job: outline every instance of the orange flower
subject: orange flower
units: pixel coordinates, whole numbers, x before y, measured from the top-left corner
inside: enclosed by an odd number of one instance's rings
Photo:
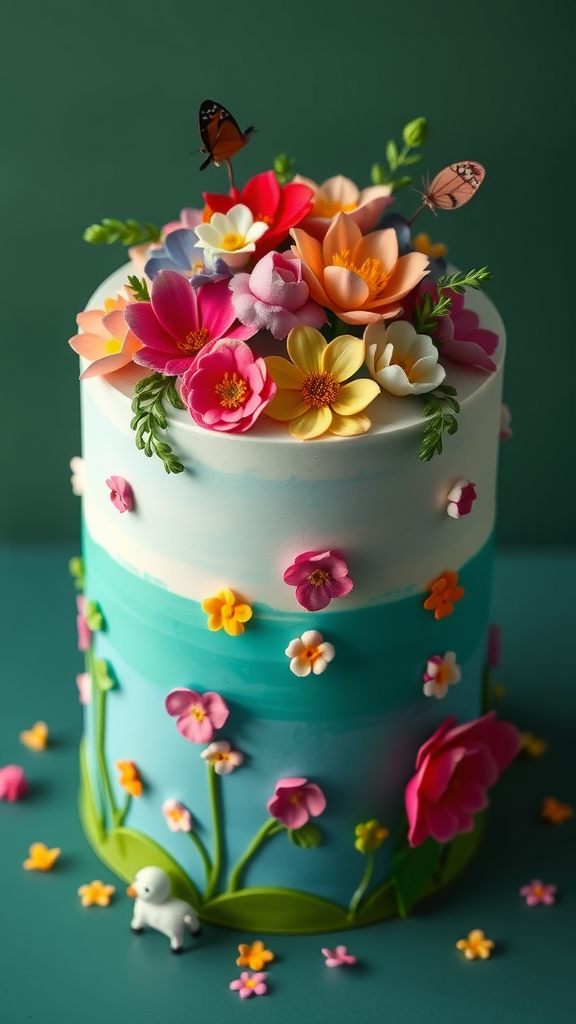
[[[23,867],[29,871],[35,870],[46,871],[50,871],[61,852],[60,848],[48,849],[44,843],[33,843],[29,849],[29,858],[23,862]]]
[[[531,758],[537,758],[543,756],[547,750],[548,744],[547,740],[536,736],[529,732],[521,732],[522,746],[522,752]]]
[[[485,937],[485,933],[479,929],[475,929],[469,932],[467,939],[461,939],[456,944],[456,948],[462,951],[467,959],[472,960],[480,958],[484,960],[489,958],[495,945],[493,941]]]
[[[142,792],[142,783],[135,765],[130,761],[117,761],[116,766],[120,773],[119,783],[131,797],[139,797]]]
[[[413,248],[417,251],[423,253],[431,259],[435,259],[445,257],[448,251],[447,246],[443,243],[432,243],[430,236],[426,233],[420,233],[412,239]]]
[[[464,596],[464,588],[457,586],[458,578],[458,573],[446,571],[430,585],[431,594],[426,600],[423,605],[426,610],[433,610],[435,619],[440,620],[453,614],[454,604]]]
[[[83,906],[87,907],[95,905],[105,907],[109,906],[111,897],[116,891],[114,886],[105,884],[100,880],[95,880],[90,883],[80,886],[78,890],[78,894],[81,898],[81,902]]]
[[[356,222],[363,234],[369,232],[377,223],[386,207],[393,202],[390,185],[371,186],[361,190],[348,178],[338,175],[328,179],[320,185],[313,181],[300,175],[295,175],[293,182],[306,185],[313,190],[313,208],[301,223],[300,227],[315,238],[322,241],[334,217],[340,212],[346,212]]]
[[[48,726],[42,721],[38,721],[28,730],[22,731],[19,735],[20,742],[32,750],[39,751],[45,750],[48,744],[49,736]]]
[[[293,249],[303,262],[302,274],[309,288],[311,297],[321,305],[330,309],[344,322],[352,324],[365,324],[399,315],[402,310],[401,299],[416,286],[428,271],[429,259],[424,255],[415,251],[399,258],[397,237],[393,228],[375,231],[363,236],[360,229],[350,215],[340,212],[332,221],[322,243],[298,227],[291,230],[291,234],[296,244]]]
[[[543,800],[540,813],[542,818],[552,824],[560,824],[573,817],[573,810],[572,806],[568,804],[551,797],[548,797]]]
[[[236,596],[228,587],[202,602],[202,608],[209,616],[207,624],[210,631],[217,631],[223,628],[228,635],[235,636],[241,635],[244,631],[244,623],[250,620],[253,613],[249,605],[238,601]]]
[[[261,940],[257,940],[251,944],[241,944],[237,947],[240,954],[236,961],[237,966],[249,967],[252,971],[262,971],[266,964],[274,960],[274,954],[270,951],[264,948],[264,942]]]

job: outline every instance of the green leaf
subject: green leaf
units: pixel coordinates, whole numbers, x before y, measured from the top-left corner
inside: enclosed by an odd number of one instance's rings
[[[297,829],[287,829],[287,835],[289,840],[297,846],[303,848],[308,849],[316,847],[322,843],[323,836],[320,828],[311,822],[309,822]]]
[[[106,692],[114,688],[115,682],[110,676],[107,662],[102,659],[94,659],[93,663],[96,682],[98,687],[101,691]]]
[[[161,433],[169,427],[164,407],[164,399],[175,408],[184,408],[175,388],[176,377],[156,373],[138,383],[135,387],[135,395],[131,407],[134,415],[131,421],[131,429],[136,431],[135,443],[137,448],[143,451],[148,458],[154,455],[160,458],[167,473],[177,474],[184,471],[184,466],[173,453],[170,445],[162,439]]]
[[[412,179],[410,176],[402,176],[392,180],[389,183],[393,191],[396,191],[400,189],[405,187],[411,183]]]
[[[386,157],[391,171],[394,172],[399,165],[399,153],[395,141],[392,139],[388,141],[386,148]]]
[[[371,169],[370,175],[371,185],[382,185],[388,183],[388,176],[383,166],[379,164],[374,164]]]
[[[284,152],[276,156],[273,162],[273,166],[274,172],[280,185],[284,185],[288,183],[293,179],[296,162],[294,158],[288,157]]]
[[[415,848],[403,848],[394,856],[392,869],[394,886],[398,905],[398,910],[401,917],[407,917],[411,909],[428,882],[433,878],[441,849],[438,843],[430,838]]]
[[[410,148],[414,148],[422,145],[427,141],[428,135],[427,121],[423,116],[410,121],[403,129],[402,134],[404,144]]]
[[[88,626],[91,631],[94,632],[102,631],[104,628],[104,619],[100,607],[96,602],[90,600],[85,603],[84,615]]]
[[[143,226],[135,220],[131,219],[124,222],[111,218],[104,218],[100,224],[93,224],[86,229],[83,234],[83,239],[92,244],[111,244],[119,240],[125,246],[158,242],[161,237],[161,232],[155,225],[148,223]]]
[[[84,562],[83,558],[79,556],[75,556],[69,560],[69,571],[74,580],[74,584],[77,590],[83,591],[85,579],[84,568]]]
[[[276,934],[313,934],[325,931],[338,931],[348,926],[346,909],[325,899],[296,890],[271,887],[259,887],[242,889],[218,896],[204,904],[201,910],[201,918],[210,923],[229,928]]]
[[[402,162],[402,166],[410,166],[419,163],[423,160],[423,154],[414,154],[403,157]]]
[[[134,293],[134,301],[150,301],[150,297],[146,280],[145,278],[140,279],[134,275],[129,275],[128,278],[129,283]]]

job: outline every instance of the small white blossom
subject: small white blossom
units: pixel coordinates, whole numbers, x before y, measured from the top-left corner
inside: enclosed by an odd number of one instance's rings
[[[439,351],[429,336],[418,334],[412,324],[406,321],[394,321],[387,328],[381,320],[368,325],[364,333],[364,339],[366,346],[366,364],[371,376],[384,390],[399,396],[422,394],[433,390],[441,384],[445,377],[445,370],[438,363]]]
[[[220,775],[225,775],[231,772],[243,762],[244,758],[243,754],[238,751],[232,750],[229,742],[224,740],[212,742],[201,754],[202,758],[213,767],[215,772]]]
[[[314,630],[308,630],[299,638],[292,640],[284,652],[291,659],[289,669],[299,677],[308,676],[311,672],[317,675],[325,671],[329,663],[335,656],[335,647],[330,643],[324,642],[321,634]]]
[[[428,659],[425,673],[423,674],[424,684],[423,691],[426,696],[441,699],[445,697],[448,691],[448,687],[459,682],[461,678],[461,668],[456,662],[456,654],[452,651],[447,651],[444,656],[435,655]]]
[[[209,223],[199,225],[194,229],[198,239],[197,248],[203,248],[211,261],[217,255],[232,268],[237,269],[247,262],[251,253],[255,251],[255,244],[268,229],[268,225],[262,221],[255,221],[249,208],[243,204],[237,204],[230,209],[227,214],[217,212],[212,215]]]

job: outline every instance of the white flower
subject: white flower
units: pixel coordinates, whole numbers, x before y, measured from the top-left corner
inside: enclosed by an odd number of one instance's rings
[[[218,254],[230,267],[235,269],[243,266],[249,258],[249,254],[255,250],[255,244],[268,229],[268,225],[262,221],[255,221],[249,208],[242,204],[237,204],[230,209],[226,215],[218,212],[213,214],[208,224],[200,224],[194,229],[198,239],[197,247],[207,250],[209,259],[213,259]]]
[[[79,456],[75,456],[70,461],[70,469],[72,470],[71,483],[73,493],[78,496],[82,496],[84,491],[85,479],[85,463],[83,458]]]
[[[166,819],[167,824],[171,831],[176,832],[188,832],[192,831],[192,821],[190,813],[180,802],[173,799],[167,799],[162,805],[162,812]]]
[[[212,742],[201,754],[202,758],[209,764],[213,766],[215,772],[220,775],[229,774],[244,761],[244,755],[238,751],[232,750],[229,742],[223,740]]]
[[[291,659],[289,669],[299,677],[307,676],[312,672],[317,675],[325,671],[329,663],[335,656],[335,649],[333,645],[327,642],[323,642],[322,634],[314,630],[308,630],[299,638],[292,640],[284,652]]]
[[[447,651],[444,656],[435,655],[428,659],[425,673],[423,674],[424,684],[423,691],[426,696],[441,699],[446,696],[448,686],[458,683],[461,678],[461,668],[456,662],[455,652]]]
[[[433,390],[441,384],[445,377],[445,370],[438,363],[439,352],[429,336],[418,335],[414,327],[408,321],[396,321],[386,327],[383,320],[368,325],[364,333],[364,339],[366,346],[366,364],[371,376],[384,389],[398,396],[422,394]]]

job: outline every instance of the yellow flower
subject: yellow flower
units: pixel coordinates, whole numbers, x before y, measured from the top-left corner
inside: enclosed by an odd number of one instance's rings
[[[389,834],[389,830],[379,824],[379,820],[372,819],[367,822],[358,824],[355,829],[355,848],[362,853],[366,853],[378,849]]]
[[[573,817],[573,808],[569,804],[561,802],[555,798],[545,798],[541,806],[541,817],[549,822],[553,824],[560,824]]]
[[[254,971],[261,971],[266,965],[274,960],[274,954],[270,951],[264,948],[264,943],[260,939],[250,944],[241,944],[237,947],[240,954],[236,961],[237,966],[248,967]]]
[[[29,849],[29,858],[23,862],[23,867],[29,871],[35,870],[44,871],[50,871],[61,852],[60,848],[48,849],[44,843],[33,843]]]
[[[339,336],[328,344],[319,331],[309,327],[296,327],[288,334],[287,349],[292,362],[279,356],[269,356],[265,360],[269,373],[278,390],[265,411],[271,418],[288,423],[288,428],[292,435],[303,440],[319,437],[328,431],[341,436],[352,436],[366,432],[371,426],[370,420],[362,411],[381,391],[375,381],[363,378],[343,383],[361,368],[365,358],[365,344],[363,340],[347,335]]]
[[[546,752],[548,745],[547,740],[537,737],[529,732],[521,732],[522,746],[522,752],[532,758],[536,758],[540,757]]]
[[[461,939],[456,944],[456,948],[462,951],[467,959],[472,960],[479,958],[484,960],[490,958],[493,949],[495,945],[493,941],[485,937],[485,933],[481,929],[476,929],[469,932],[467,939]]]
[[[412,239],[412,244],[415,250],[422,253],[432,259],[444,257],[448,254],[448,249],[446,245],[442,243],[432,243],[430,236],[426,233],[420,233]]]
[[[96,905],[105,907],[110,905],[110,898],[116,891],[114,886],[110,885],[105,885],[101,880],[95,880],[90,883],[82,885],[78,890],[78,894],[81,898],[82,905],[86,907]]]
[[[244,631],[243,624],[251,619],[253,613],[249,605],[237,602],[237,598],[230,589],[224,589],[212,597],[205,599],[202,604],[203,611],[209,614],[207,627],[214,632],[223,628],[228,635],[235,636],[241,635]]]
[[[20,741],[31,750],[42,751],[46,749],[49,737],[48,728],[45,722],[39,721],[34,724],[30,730],[22,731],[19,735]]]

